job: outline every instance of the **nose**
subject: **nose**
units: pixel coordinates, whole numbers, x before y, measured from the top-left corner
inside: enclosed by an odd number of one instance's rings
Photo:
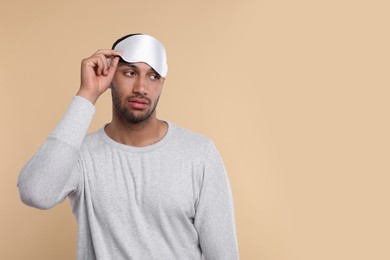
[[[145,96],[147,95],[148,83],[146,79],[146,78],[140,76],[138,77],[137,78],[133,88],[133,93],[138,94],[145,95]]]

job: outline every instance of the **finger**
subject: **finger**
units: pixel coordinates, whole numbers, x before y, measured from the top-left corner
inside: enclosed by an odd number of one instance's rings
[[[114,50],[106,49],[101,49],[101,50],[96,51],[94,55],[98,55],[101,54],[108,58],[112,58],[116,56],[120,56],[122,53],[118,51]]]
[[[113,50],[98,50],[98,51],[94,53],[91,57],[84,60],[83,63],[88,66],[93,68],[94,69],[97,76],[101,76],[102,75],[107,76],[108,74],[108,69],[110,65],[109,63],[109,59],[111,59],[120,55],[121,53],[117,51]]]
[[[95,73],[98,77],[100,73],[100,71],[99,67],[100,67],[99,63],[99,59],[95,57],[92,56],[92,57],[86,59],[82,61],[82,67],[88,67],[92,69]]]
[[[116,58],[113,58],[109,67],[107,74],[108,76],[113,77],[113,76],[115,73],[117,69],[119,61],[120,60],[119,57],[114,57]]]
[[[103,68],[101,73],[105,76],[109,75],[108,74],[108,71],[111,64],[113,58],[117,57],[119,56],[107,57],[105,54],[101,53],[100,53],[96,55],[101,58],[103,66]]]
[[[100,54],[96,56],[97,62],[98,60],[98,66],[97,71],[99,76],[102,75],[106,76],[108,68],[107,59],[104,55]]]
[[[96,56],[94,57],[95,61],[95,63],[96,67],[95,65],[96,74],[97,76],[101,76],[103,72],[104,68],[105,61],[103,61],[103,60],[100,56]]]
[[[101,74],[104,76],[108,75],[107,74],[108,68],[108,58],[107,60],[106,56],[102,55],[99,55],[99,58],[101,62],[102,66]]]

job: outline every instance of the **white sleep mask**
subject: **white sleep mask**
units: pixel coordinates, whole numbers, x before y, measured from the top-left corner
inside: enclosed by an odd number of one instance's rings
[[[123,54],[119,56],[125,61],[131,63],[139,62],[143,62],[147,64],[153,68],[159,75],[165,78],[167,74],[168,68],[166,56],[166,51],[162,43],[153,37],[148,35],[139,34],[135,34],[125,38],[114,44],[114,49],[122,53]]]

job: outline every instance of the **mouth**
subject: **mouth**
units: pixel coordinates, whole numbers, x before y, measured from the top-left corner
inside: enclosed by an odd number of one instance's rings
[[[147,99],[141,98],[130,98],[128,101],[129,105],[130,103],[131,108],[139,110],[145,109],[149,104],[149,101]]]

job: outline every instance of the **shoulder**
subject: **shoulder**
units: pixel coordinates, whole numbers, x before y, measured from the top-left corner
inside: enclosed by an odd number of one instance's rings
[[[183,152],[187,152],[194,155],[198,154],[199,155],[205,154],[210,148],[213,144],[212,140],[208,137],[192,130],[182,127],[168,121],[170,129],[170,138],[171,144],[181,149],[178,149]]]
[[[173,123],[169,122],[169,126],[171,129],[172,135],[177,142],[181,142],[187,144],[187,146],[196,146],[194,147],[201,146],[208,146],[211,141],[212,140],[208,137],[192,130],[190,130],[181,126],[179,126]]]
[[[172,130],[174,133],[176,138],[180,138],[178,139],[183,140],[191,142],[197,142],[206,143],[210,142],[210,138],[206,136],[192,130],[177,125],[173,123],[169,122],[169,127],[173,129]]]
[[[102,129],[99,129],[93,132],[92,132],[85,136],[82,147],[82,150],[88,150],[95,149],[100,146],[102,146],[104,142],[103,141],[101,137],[101,133]]]

